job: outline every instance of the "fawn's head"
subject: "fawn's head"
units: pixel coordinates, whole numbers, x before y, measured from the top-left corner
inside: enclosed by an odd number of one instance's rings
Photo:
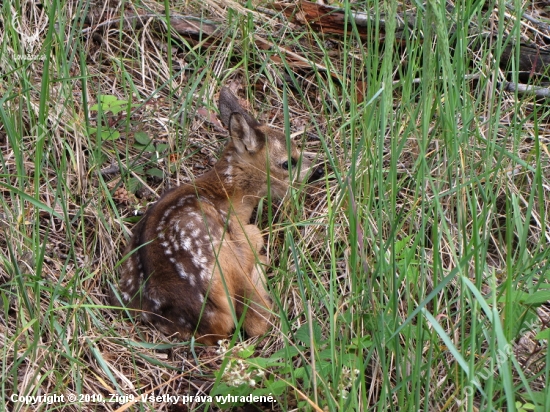
[[[269,189],[274,196],[280,197],[284,196],[291,182],[302,182],[308,175],[312,181],[322,176],[324,170],[314,167],[312,160],[303,154],[294,141],[286,138],[285,134],[266,125],[262,125],[244,109],[240,105],[237,98],[226,88],[222,88],[220,93],[219,106],[221,120],[229,130],[231,141],[226,148],[223,157],[228,162],[230,169],[232,163],[246,168],[250,180],[262,180],[264,185],[258,194],[264,197]]]

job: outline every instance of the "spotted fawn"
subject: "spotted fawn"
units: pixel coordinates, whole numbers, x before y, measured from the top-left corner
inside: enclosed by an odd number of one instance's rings
[[[240,106],[237,98],[226,88],[222,88],[219,99],[219,109],[222,122],[229,129],[230,138],[219,160],[212,169],[191,183],[177,187],[164,194],[156,204],[149,208],[135,228],[133,236],[125,251],[126,260],[122,264],[118,295],[125,306],[167,335],[178,334],[181,339],[188,339],[194,335],[198,341],[210,345],[228,336],[235,329],[235,322],[245,316],[243,325],[248,337],[262,335],[269,329],[271,315],[271,300],[265,286],[264,267],[269,261],[262,252],[264,241],[259,228],[250,223],[251,215],[261,199],[270,192],[272,197],[283,197],[292,181],[301,181],[307,176],[318,178],[322,173],[322,169],[314,167],[293,142],[289,142],[283,133],[261,124]]]

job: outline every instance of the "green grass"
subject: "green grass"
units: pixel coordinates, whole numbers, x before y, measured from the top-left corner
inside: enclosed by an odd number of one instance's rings
[[[550,410],[548,334],[549,268],[549,105],[535,97],[499,91],[498,82],[519,80],[516,60],[505,70],[496,64],[507,43],[534,35],[527,23],[520,26],[518,1],[507,11],[504,2],[460,1],[450,13],[440,1],[414,5],[370,1],[341,5],[348,12],[367,9],[372,16],[365,37],[351,24],[345,36],[328,36],[308,27],[293,26],[261,10],[247,15],[244,8],[226,9],[222,2],[126,3],[109,16],[86,1],[58,1],[43,5],[1,4],[0,77],[0,306],[0,410],[112,410],[142,394],[193,395],[203,385],[217,395],[274,395],[274,410],[432,411]],[[271,263],[267,271],[278,320],[263,341],[245,341],[238,333],[216,353],[197,344],[170,339],[144,324],[123,319],[121,311],[108,307],[107,294],[116,281],[121,251],[136,220],[133,211],[143,209],[167,188],[206,172],[223,146],[224,138],[207,117],[215,111],[218,88],[233,81],[241,86],[254,114],[296,135],[304,127],[320,139],[303,143],[306,150],[318,152],[328,165],[326,179],[309,186],[295,186],[282,202],[265,199],[255,218],[264,231]],[[121,10],[165,14],[165,9],[226,24],[219,43],[203,48],[150,22],[143,27],[122,27]],[[24,405],[12,396],[83,395],[82,402]],[[396,14],[414,8],[414,35],[399,39]],[[98,22],[113,21],[101,29],[101,44],[83,31],[88,13]],[[168,402],[146,401],[131,406],[131,410],[168,410]],[[101,103],[101,96],[115,96],[122,108],[117,114]],[[129,395],[101,405],[89,396]],[[273,44],[267,51],[257,47],[255,35]],[[135,134],[153,141],[154,148],[136,143]],[[208,410],[208,404],[189,403],[190,410]],[[119,173],[101,174],[108,166],[118,166]],[[476,37],[491,28],[494,38]],[[238,378],[256,384],[233,386]],[[121,199],[119,189],[127,190],[128,199]],[[34,55],[46,60],[20,59]]]

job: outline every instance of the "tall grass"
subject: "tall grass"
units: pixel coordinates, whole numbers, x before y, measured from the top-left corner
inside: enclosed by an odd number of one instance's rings
[[[288,25],[279,15],[271,17],[262,9],[247,14],[245,6],[215,1],[125,3],[108,10],[83,0],[17,4],[4,2],[1,7],[0,192],[1,410],[112,410],[143,394],[233,394],[275,394],[274,410],[525,410],[550,411],[548,335],[549,266],[548,191],[548,105],[533,98],[499,90],[502,80],[519,81],[515,60],[506,71],[496,65],[508,41],[516,43],[529,27],[520,24],[521,5],[516,1],[510,11],[504,2],[458,1],[450,12],[438,1],[415,5],[370,1],[341,4],[349,18],[358,8],[371,14],[366,37],[351,23],[343,36],[326,36],[313,29]],[[106,297],[117,279],[118,252],[128,237],[135,217],[168,186],[190,180],[210,166],[224,143],[209,115],[215,112],[214,95],[221,84],[240,83],[254,113],[302,140],[305,150],[318,152],[326,165],[326,178],[312,185],[295,185],[283,201],[264,199],[255,218],[265,232],[271,264],[267,271],[277,317],[272,333],[261,342],[247,341],[237,334],[217,351],[170,339],[145,325],[123,319],[123,311],[110,308]],[[201,48],[149,21],[142,28],[123,24],[122,11],[158,12],[160,22],[169,10],[225,23],[221,42]],[[78,402],[26,405],[12,396],[69,395],[88,395]],[[414,8],[413,36],[401,37],[398,14]],[[237,373],[255,379],[256,387],[232,386],[229,371],[245,364]],[[170,403],[149,401],[126,405],[136,410],[168,410]],[[98,39],[85,30],[88,14],[95,24],[110,20]],[[99,97],[114,96],[124,109],[117,115]],[[136,143],[139,131],[155,141],[155,149]],[[209,404],[188,403],[190,410],[208,410]],[[117,402],[97,402],[97,396],[109,397],[118,393]],[[267,40],[271,48],[258,48],[255,35]],[[120,171],[112,175],[100,171],[115,164]],[[301,56],[309,67],[299,68],[293,55]],[[299,132],[304,127],[318,137],[312,140]],[[492,26],[493,37],[482,35]]]

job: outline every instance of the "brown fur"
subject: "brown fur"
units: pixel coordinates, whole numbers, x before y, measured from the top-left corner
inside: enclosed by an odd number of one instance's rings
[[[123,304],[167,334],[178,333],[183,340],[195,334],[202,343],[212,344],[230,334],[245,312],[244,329],[249,336],[263,335],[268,329],[271,317],[271,300],[266,290],[263,265],[269,264],[262,252],[264,243],[260,230],[254,225],[249,224],[253,210],[270,189],[272,196],[283,196],[287,191],[290,181],[289,171],[284,168],[291,164],[297,169],[300,152],[294,144],[288,149],[284,134],[259,123],[239,105],[237,98],[225,87],[220,94],[219,106],[222,122],[228,127],[231,137],[220,159],[210,171],[200,177],[191,185],[183,185],[168,192],[147,211],[134,230],[134,234],[125,251],[127,259],[122,265],[119,289]],[[302,158],[300,171],[295,180],[302,180],[311,167],[311,161]]]

